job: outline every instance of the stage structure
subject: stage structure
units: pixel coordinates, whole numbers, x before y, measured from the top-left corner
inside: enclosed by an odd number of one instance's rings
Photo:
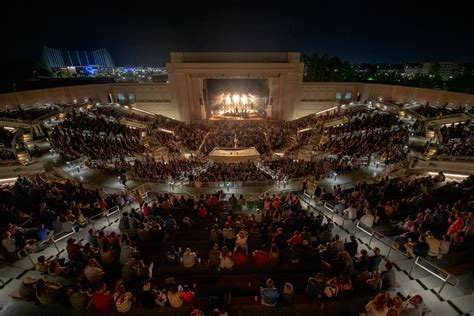
[[[300,54],[287,52],[269,53],[226,52],[222,53],[180,52],[171,52],[171,61],[167,63],[167,67],[170,90],[178,109],[180,118],[187,122],[204,119],[257,119],[268,118],[280,120],[292,118],[295,105],[299,100],[302,83],[304,65],[300,60]]]
[[[260,155],[258,151],[257,151],[255,147],[243,148],[230,148],[216,147],[210,152],[209,157],[212,161],[218,162],[233,163],[237,163],[251,161],[256,161],[260,159]]]

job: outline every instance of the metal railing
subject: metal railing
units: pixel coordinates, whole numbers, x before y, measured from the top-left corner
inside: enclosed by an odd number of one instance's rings
[[[429,273],[443,282],[440,288],[437,292],[439,295],[447,283],[452,286],[457,286],[460,281],[448,272],[438,267],[432,263],[421,257],[417,257],[412,266],[409,272],[410,276],[415,266],[417,266],[425,271]],[[451,279],[454,279],[454,283],[448,281]],[[431,270],[429,267],[433,268],[435,271]]]

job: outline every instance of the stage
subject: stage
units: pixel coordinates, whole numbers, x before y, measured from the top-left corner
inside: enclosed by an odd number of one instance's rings
[[[241,148],[231,148],[215,147],[209,155],[209,159],[216,162],[235,163],[245,162],[250,161],[256,161],[260,159],[260,155],[258,151],[257,151],[255,147]]]

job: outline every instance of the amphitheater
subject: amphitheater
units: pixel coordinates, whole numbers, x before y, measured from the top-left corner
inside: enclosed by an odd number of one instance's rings
[[[474,95],[427,89],[367,83],[312,83],[303,81],[304,67],[299,53],[225,53],[173,52],[167,65],[167,83],[115,83],[80,85],[0,94],[0,141],[0,202],[2,243],[0,258],[0,310],[2,315],[112,313],[182,315],[238,315],[262,314],[337,315],[466,315],[474,312],[473,237]]]

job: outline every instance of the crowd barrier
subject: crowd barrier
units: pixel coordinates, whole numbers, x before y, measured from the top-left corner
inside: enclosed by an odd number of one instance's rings
[[[412,275],[415,265],[442,281],[442,285],[437,292],[439,295],[446,285],[456,286],[460,282],[455,276],[439,267],[433,263],[421,257],[417,256],[408,274],[413,277]],[[364,233],[371,238],[369,238],[368,246],[370,247],[374,239],[388,247],[388,250],[384,257],[388,260],[393,250],[397,251],[405,256],[406,255],[395,246],[396,242],[389,237],[372,228],[368,227],[357,220],[355,220],[355,229]],[[312,198],[306,193],[304,195],[303,201],[308,204],[308,209],[312,209],[317,210],[316,206],[312,206],[311,201],[316,205],[321,206],[332,215],[329,216],[323,213],[326,218],[331,219],[334,223],[342,228],[344,228],[346,222],[350,220],[337,212],[332,204],[327,201],[316,200]],[[334,221],[335,216],[343,220],[341,225],[340,225]],[[349,233],[356,233],[353,231]],[[387,240],[391,240],[388,243]]]

